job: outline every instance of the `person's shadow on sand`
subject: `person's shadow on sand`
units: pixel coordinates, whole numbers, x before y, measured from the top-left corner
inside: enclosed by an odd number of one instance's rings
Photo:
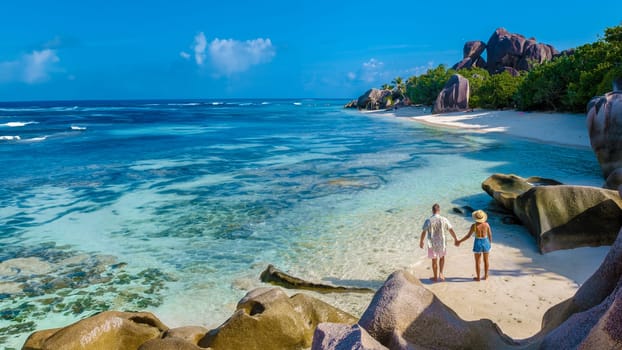
[[[473,282],[473,278],[461,277],[446,277],[444,281],[434,281],[430,278],[420,279],[421,283],[425,285],[430,285],[438,283],[442,283],[469,282]]]

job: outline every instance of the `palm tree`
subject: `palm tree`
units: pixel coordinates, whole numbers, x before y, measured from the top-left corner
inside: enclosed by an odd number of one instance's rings
[[[392,90],[393,88],[393,86],[389,84],[386,84],[386,83],[382,85],[381,88],[383,90]]]
[[[392,82],[395,86],[395,88],[399,94],[400,98],[403,100],[405,95],[406,89],[406,85],[402,78],[399,76],[397,76]]]

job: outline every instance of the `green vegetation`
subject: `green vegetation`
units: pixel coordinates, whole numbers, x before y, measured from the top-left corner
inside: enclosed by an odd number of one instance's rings
[[[414,85],[407,84],[406,91],[407,95],[413,104],[419,104],[430,105],[434,104],[437,96],[451,76],[456,72],[450,69],[448,71],[445,66],[441,64],[437,67],[429,70],[425,73],[414,79]]]
[[[591,98],[605,93],[611,90],[613,80],[617,77],[622,77],[622,24],[617,26],[605,29],[605,35],[596,42],[583,45],[575,49],[574,53],[561,55],[548,62],[534,66],[531,71],[522,73],[518,76],[513,76],[507,72],[491,75],[485,70],[480,68],[462,69],[457,72],[442,65],[429,70],[423,74],[407,78],[405,82],[399,77],[395,78],[390,85],[386,84],[382,87],[396,88],[414,104],[433,105],[438,94],[452,75],[458,73],[468,79],[470,84],[470,107],[479,107],[496,109],[515,108],[522,110],[543,110],[585,112],[585,107]]]

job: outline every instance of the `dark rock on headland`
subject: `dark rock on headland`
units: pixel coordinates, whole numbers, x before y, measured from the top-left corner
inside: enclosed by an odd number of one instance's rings
[[[602,96],[593,98],[588,104],[587,121],[587,126],[590,138],[591,145],[601,167],[604,179],[606,179],[606,188],[617,189],[622,183],[622,88],[615,80],[613,91]]]
[[[383,90],[372,88],[359,97],[357,101],[357,107],[360,109],[372,110],[383,109],[392,106],[392,91],[388,90]]]
[[[553,46],[542,43],[538,43],[534,38],[526,39],[523,35],[509,32],[504,28],[497,28],[490,37],[487,43],[480,41],[469,41],[464,45],[463,52],[463,59],[451,68],[458,70],[464,68],[478,67],[487,69],[492,75],[506,71],[515,76],[520,74],[519,71],[528,71],[536,64],[540,64],[561,55]],[[487,62],[481,57],[486,50],[487,58]],[[571,53],[567,50],[566,54]]]
[[[445,85],[443,89],[439,94],[432,110],[433,114],[452,112],[464,110],[468,109],[468,103],[470,91],[469,90],[469,80],[458,74],[453,74]]]
[[[345,287],[314,283],[292,276],[276,268],[272,265],[270,265],[261,273],[260,278],[262,282],[269,283],[291,289],[311,290],[322,293],[344,292],[373,293],[374,290],[366,288]]]

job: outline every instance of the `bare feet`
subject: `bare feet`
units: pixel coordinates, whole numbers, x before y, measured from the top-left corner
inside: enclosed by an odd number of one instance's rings
[[[437,282],[438,281],[437,277],[432,277],[429,279],[433,282]]]
[[[483,279],[484,280],[486,280],[488,277],[488,275],[485,275]]]
[[[443,274],[440,274],[440,280],[443,281],[445,280],[445,278]]]
[[[480,278],[478,277],[473,277],[473,280],[476,281],[480,281]]]

